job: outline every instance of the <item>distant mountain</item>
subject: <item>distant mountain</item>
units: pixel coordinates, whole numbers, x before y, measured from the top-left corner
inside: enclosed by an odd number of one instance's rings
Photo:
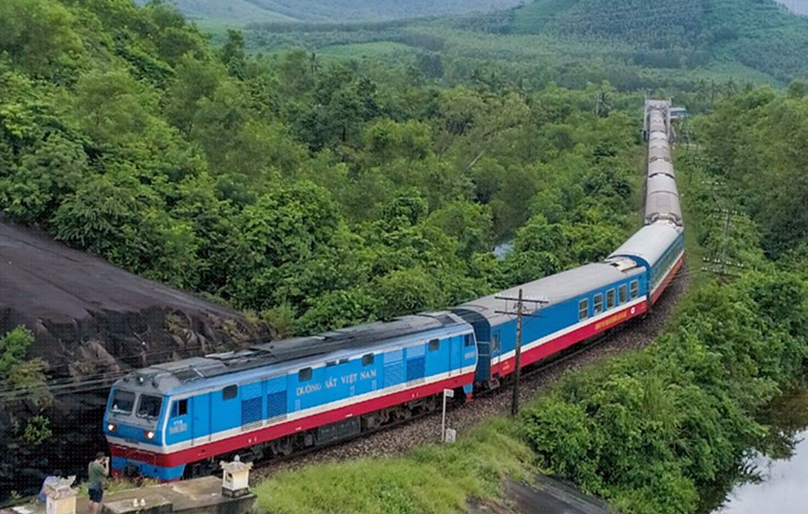
[[[514,34],[550,34],[564,38],[574,38],[614,48],[640,65],[656,68],[694,68],[717,62],[736,62],[782,80],[808,75],[808,18],[788,12],[790,7],[805,6],[806,0],[682,0],[675,2],[651,2],[643,0],[537,0],[512,11],[505,31]]]
[[[212,19],[224,21],[246,22],[287,21],[326,21],[330,22],[390,20],[417,17],[492,11],[505,9],[527,3],[527,0],[169,0],[182,12],[191,19]],[[135,0],[142,5],[147,0]]]
[[[782,4],[795,13],[803,15],[808,15],[808,0],[776,0],[777,2]]]

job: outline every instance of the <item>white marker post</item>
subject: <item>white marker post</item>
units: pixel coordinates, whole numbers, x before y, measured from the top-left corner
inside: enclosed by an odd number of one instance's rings
[[[446,424],[446,408],[447,398],[454,398],[454,393],[453,389],[443,389],[443,404],[442,417],[441,440],[443,442],[445,442],[445,436],[446,430],[445,428]]]

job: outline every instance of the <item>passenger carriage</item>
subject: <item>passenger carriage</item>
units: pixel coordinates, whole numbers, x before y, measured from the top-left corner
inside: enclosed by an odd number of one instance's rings
[[[577,343],[593,337],[623,322],[646,312],[647,282],[644,277],[645,269],[630,259],[616,259],[611,262],[590,264],[554,275],[455,307],[453,311],[474,327],[479,355],[476,378],[477,383],[493,386],[501,379],[515,370],[516,316],[505,313],[514,309],[515,301],[506,302],[499,297],[515,298],[521,288],[525,299],[547,302],[540,304],[530,301],[525,302],[522,332],[521,365],[526,366],[559,352]]]

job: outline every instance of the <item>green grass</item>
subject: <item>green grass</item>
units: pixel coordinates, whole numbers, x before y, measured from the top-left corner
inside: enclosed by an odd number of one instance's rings
[[[338,463],[309,465],[300,470],[283,472],[254,488],[260,507],[276,514],[293,513],[411,513],[416,514],[466,512],[468,497],[493,498],[500,495],[502,481],[506,476],[518,479],[527,477],[534,453],[521,441],[515,421],[505,418],[496,418],[487,421],[452,445],[429,445],[415,450],[403,457],[368,459]]]

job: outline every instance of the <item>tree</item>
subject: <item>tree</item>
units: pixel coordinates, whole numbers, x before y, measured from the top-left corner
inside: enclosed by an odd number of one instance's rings
[[[307,334],[320,333],[330,330],[361,324],[372,320],[377,309],[374,305],[375,300],[363,290],[359,289],[331,291],[310,301],[310,306],[295,324],[297,331]]]
[[[73,16],[62,4],[51,0],[4,0],[0,6],[0,52],[7,52],[12,63],[35,76],[66,82],[85,57],[81,38],[72,30]]]
[[[374,281],[369,291],[376,301],[375,313],[379,319],[387,320],[399,316],[444,307],[444,297],[434,279],[421,268],[395,270],[389,274]]]
[[[439,228],[445,233],[459,242],[459,255],[466,260],[470,259],[473,254],[489,252],[493,246],[493,231],[492,214],[490,208],[463,200],[457,200],[431,213],[425,222]]]
[[[84,132],[90,136],[97,144],[106,145],[125,144],[152,122],[150,113],[153,109],[154,96],[150,95],[141,84],[134,80],[128,72],[120,69],[109,71],[92,71],[81,76],[77,84],[76,117]]]
[[[84,175],[89,169],[86,156],[81,146],[66,139],[57,132],[35,145],[33,152],[23,156],[20,163],[8,177],[0,178],[0,200],[6,213],[19,220],[34,223],[46,224],[64,197],[75,191]]]
[[[258,309],[269,308],[282,279],[300,271],[294,267],[304,263],[329,246],[342,222],[337,207],[327,191],[309,182],[304,182],[276,185],[258,199],[255,204],[246,207],[236,221],[242,229],[242,239],[231,245],[228,258],[231,266],[229,273],[233,281],[231,291],[238,304]],[[291,298],[279,298],[279,302],[294,300]]]
[[[227,68],[229,75],[242,80],[246,78],[246,69],[247,65],[244,38],[243,34],[240,30],[228,29],[226,42],[220,51],[220,59]]]

